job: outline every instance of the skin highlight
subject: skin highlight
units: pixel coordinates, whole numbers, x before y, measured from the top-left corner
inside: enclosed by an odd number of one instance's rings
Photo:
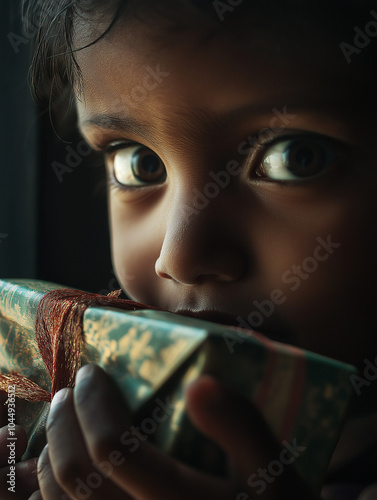
[[[253,302],[267,300],[274,289],[281,289],[287,298],[264,322],[260,330],[316,352],[358,364],[376,341],[372,330],[371,303],[374,274],[370,269],[350,268],[347,263],[364,260],[375,246],[376,235],[366,222],[369,214],[375,211],[374,197],[365,194],[373,189],[375,156],[365,145],[375,133],[368,122],[362,128],[355,121],[362,96],[353,94],[354,99],[345,109],[341,85],[346,96],[361,83],[356,79],[344,84],[349,70],[340,51],[330,52],[329,59],[320,57],[309,40],[292,55],[292,44],[282,48],[291,54],[289,65],[277,55],[272,57],[269,40],[265,51],[258,50],[263,42],[257,37],[245,46],[244,41],[219,34],[203,45],[204,32],[164,33],[164,44],[153,45],[162,31],[143,22],[133,21],[124,30],[121,23],[97,45],[77,53],[77,59],[82,71],[85,101],[76,103],[83,134],[90,144],[106,145],[119,141],[131,141],[145,146],[161,159],[167,171],[166,182],[129,191],[110,187],[109,204],[114,264],[118,279],[131,298],[173,311],[215,311],[246,319],[254,309]],[[272,110],[280,111],[277,137],[314,133],[326,137],[338,158],[320,177],[300,183],[281,183],[252,176],[261,154],[240,155],[236,150],[247,136],[256,137],[276,116]],[[329,236],[340,247],[305,280],[297,271],[291,273],[300,279],[299,291],[291,291],[290,284],[282,282],[282,276],[314,253],[318,237],[325,241]],[[203,192],[212,179],[209,174],[221,171],[231,159],[239,162],[242,171],[198,213],[187,217],[187,207],[193,207],[194,193]],[[122,96],[139,87],[147,69],[157,66],[168,75],[139,103],[122,110]],[[104,113],[131,121],[128,129],[108,130],[101,126],[85,125],[89,118]],[[364,341],[355,346],[352,332],[361,328]],[[303,63],[310,57],[311,65],[302,71]],[[136,275],[135,279],[126,283],[123,276]]]
[[[376,212],[375,125],[375,82],[369,77],[366,51],[349,66],[339,48],[339,40],[347,39],[327,17],[299,2],[290,12],[265,10],[257,4],[253,13],[235,9],[234,16],[221,29],[186,7],[165,12],[141,10],[142,15],[119,20],[105,36],[94,45],[75,53],[83,80],[75,82],[77,111],[82,134],[95,149],[105,151],[109,182],[109,211],[114,266],[118,281],[131,298],[169,310],[220,321],[225,317],[231,324],[249,323],[251,313],[267,300],[280,297],[271,314],[264,314],[259,330],[267,335],[357,365],[376,351],[374,304],[376,232],[370,218]],[[119,438],[132,420],[126,406],[111,380],[95,366],[81,368],[75,389],[57,393],[47,427],[48,444],[39,460],[39,487],[30,500],[52,500],[64,495],[76,498],[76,477],[85,478],[109,456],[109,449],[119,448],[124,461],[92,494],[92,499],[156,499],[259,498],[247,481],[253,471],[262,470],[281,454],[281,448],[251,405],[208,376],[198,380],[187,390],[186,405],[193,424],[227,451],[230,465],[227,478],[208,477],[165,456],[143,441],[135,455],[119,446]],[[266,177],[267,166],[282,161],[295,146],[304,159],[312,154],[322,166],[315,175],[293,181]],[[375,415],[366,415],[371,432],[363,433],[366,423],[353,420],[343,433],[334,470],[375,441]],[[267,500],[298,500],[316,498],[288,466],[263,494]],[[166,172],[158,182],[146,183],[145,171],[135,176],[134,164],[141,168],[140,151]],[[93,38],[92,26],[83,22],[75,32],[74,47],[80,48]],[[115,168],[130,175],[134,186],[125,187],[115,175]],[[229,181],[223,188],[214,181],[228,171]],[[219,190],[215,196],[208,196],[210,184]],[[279,175],[287,176],[289,169],[279,170]],[[98,32],[108,25],[107,18]]]

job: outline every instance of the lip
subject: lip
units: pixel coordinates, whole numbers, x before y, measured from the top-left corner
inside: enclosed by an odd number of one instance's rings
[[[194,311],[186,310],[179,310],[175,312],[175,313],[180,315],[212,322],[224,325],[239,327],[243,326],[242,325],[236,316],[230,314],[209,310]]]

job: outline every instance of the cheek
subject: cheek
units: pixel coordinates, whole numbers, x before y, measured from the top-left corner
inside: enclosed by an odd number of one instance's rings
[[[283,200],[277,196],[269,205],[265,204],[265,217],[260,223],[254,234],[254,246],[259,245],[258,254],[261,259],[260,264],[266,276],[286,273],[294,266],[305,266],[311,278],[307,280],[307,289],[313,288],[313,293],[317,293],[321,286],[325,294],[328,286],[332,287],[336,278],[336,285],[340,294],[343,288],[350,290],[358,283],[370,284],[376,277],[376,267],[374,263],[376,250],[377,230],[371,220],[371,214],[377,213],[377,203],[373,200],[377,196],[360,191],[355,193],[347,192],[338,192],[326,193],[325,197],[292,199]],[[315,252],[319,244],[323,249]],[[328,258],[323,257],[328,253]]]
[[[280,223],[271,228],[270,239],[274,236],[273,243],[277,257],[271,266],[265,261],[264,273],[272,279],[272,271],[287,298],[278,311],[281,319],[288,323],[299,339],[301,345],[310,350],[351,362],[357,359],[362,359],[376,345],[375,332],[376,321],[374,312],[375,286],[377,278],[377,268],[375,261],[377,242],[376,232],[368,216],[375,208],[373,203],[353,197],[341,202],[321,204],[319,199],[316,208],[302,205],[298,216],[291,214],[290,219],[284,219],[281,214]]]
[[[129,210],[125,204],[111,198],[109,207],[110,213],[111,240],[113,265],[118,281],[122,288],[131,299],[144,303],[153,304],[154,302],[156,284],[155,263],[159,255],[161,245],[159,245],[160,237],[157,221],[153,219],[140,217],[134,210]]]

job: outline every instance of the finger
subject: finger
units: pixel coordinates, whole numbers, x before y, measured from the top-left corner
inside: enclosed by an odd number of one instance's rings
[[[282,456],[282,448],[264,420],[252,403],[225,387],[213,378],[208,376],[203,376],[191,385],[186,392],[187,407],[189,415],[195,425],[204,433],[219,444],[234,461],[236,470],[240,471],[243,483],[253,486],[252,481],[259,487],[259,493],[264,492],[264,499],[281,499],[288,498],[292,500],[311,497],[306,486],[291,465],[294,461],[290,456],[288,461],[285,454],[280,474],[266,480],[264,490],[257,480],[273,461],[277,462]],[[248,487],[252,498],[257,498],[256,489]]]
[[[114,466],[113,479],[136,499],[149,499],[179,500],[208,498],[227,499],[234,497],[234,488],[227,485],[224,480],[208,477],[187,467],[164,455],[146,442],[152,431],[143,432],[143,420],[140,427],[131,426],[129,415],[124,405],[122,396],[109,377],[96,365],[87,365],[80,370],[76,380],[75,395],[75,408],[90,454],[97,464],[109,463],[115,455],[118,461]],[[170,412],[169,407],[165,405],[165,410],[160,405],[157,422],[163,420],[163,411]],[[147,424],[149,429],[157,428],[150,417]]]
[[[87,451],[85,442],[82,435],[82,431],[77,420],[73,404],[73,391],[67,389],[59,392],[53,400],[47,423],[48,457],[43,458],[48,466],[43,471],[43,483],[48,485],[40,488],[44,499],[51,485],[51,489],[54,493],[55,483],[73,499],[87,497],[93,500],[102,500],[106,498],[128,500],[124,492],[110,480],[112,470],[104,466],[100,471],[94,464]],[[56,498],[52,493],[51,499]],[[91,413],[92,420],[95,413]]]
[[[260,467],[272,455],[279,449],[276,441],[259,413],[252,404],[226,388],[212,377],[203,376],[188,387],[186,393],[187,410],[192,421],[198,428],[216,442],[221,443],[222,448],[230,455],[236,458],[240,468],[247,464],[246,471]],[[258,451],[256,455],[250,456],[250,449]],[[259,432],[250,432],[255,428]]]
[[[41,493],[41,491],[39,490],[35,491],[28,499],[29,500],[43,500]]]
[[[8,461],[11,457],[10,456],[11,449],[8,445],[12,444],[12,456],[15,460],[19,460],[25,452],[27,445],[27,438],[26,431],[20,426],[16,425],[11,435],[7,426],[0,428],[0,467],[8,466]]]
[[[15,485],[14,489],[17,495],[20,494],[20,498],[24,499],[26,494],[30,494],[38,488],[37,474],[36,471],[37,458],[18,463],[15,462],[20,460],[27,447],[27,438],[26,431],[21,427],[17,425],[14,430],[14,435],[10,437],[9,431],[7,426],[0,429],[0,484],[6,486],[6,493],[0,489],[0,499],[7,498],[5,495],[11,494],[12,499],[18,498],[8,487],[13,485],[7,481],[12,477],[7,475],[14,471],[14,479]],[[7,440],[11,437],[11,441]]]
[[[70,500],[70,497],[63,491],[55,480],[51,466],[48,449],[48,445],[46,445],[41,454],[38,461],[38,476],[39,486],[40,490],[34,493],[31,498],[33,500],[43,499],[44,500]]]
[[[13,477],[10,466],[1,468],[0,471],[0,500],[24,500],[30,496],[34,491],[38,489],[37,472],[37,459],[32,459],[15,464],[15,474]]]

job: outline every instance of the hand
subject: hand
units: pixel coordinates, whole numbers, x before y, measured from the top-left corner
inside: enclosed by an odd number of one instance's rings
[[[261,498],[258,491],[247,483],[248,478],[261,467],[267,467],[269,463],[279,457],[281,449],[254,407],[210,377],[202,377],[187,390],[187,403],[189,414],[195,425],[223,448],[229,457],[229,478],[217,478],[194,470],[161,453],[143,439],[130,438],[131,423],[129,414],[118,390],[107,375],[95,365],[87,365],[79,371],[75,389],[62,390],[55,397],[47,424],[48,447],[42,453],[38,466],[38,476],[43,500],[82,500],[88,498],[92,500],[158,500],[207,500],[212,497],[221,500],[247,500]],[[266,486],[263,496],[265,500],[309,500],[313,498],[301,480],[297,477],[293,468],[287,465],[282,473]]]
[[[12,486],[8,482],[12,477],[7,475],[11,473],[11,466],[8,462],[11,458],[8,438],[9,436],[7,424],[8,424],[7,409],[5,402],[7,399],[7,394],[0,392],[0,500],[27,500],[32,493],[38,489],[37,472],[37,458],[21,462],[19,461],[26,449],[27,445],[27,436],[25,431],[21,426],[16,426],[14,438],[18,439],[14,441],[15,447],[15,454],[14,458],[17,462],[14,466],[15,468],[15,479],[14,492],[7,489]]]

